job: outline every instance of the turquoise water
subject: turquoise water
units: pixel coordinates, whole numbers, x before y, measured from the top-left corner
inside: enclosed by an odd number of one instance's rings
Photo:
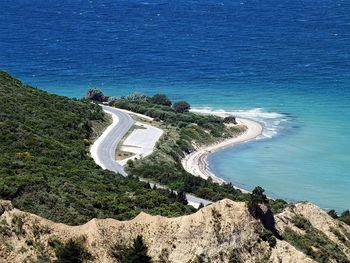
[[[98,86],[108,95],[123,95],[135,91],[151,94],[158,92],[167,93],[174,100],[186,99],[196,108],[208,111],[227,111],[239,116],[255,119],[265,124],[264,136],[255,141],[221,151],[209,157],[211,169],[227,180],[247,189],[260,185],[265,188],[270,196],[285,198],[289,200],[309,200],[325,208],[334,208],[339,211],[350,208],[350,141],[349,137],[350,121],[350,2],[338,0],[302,1],[289,0],[277,1],[232,0],[212,1],[208,0],[152,1],[120,0],[88,1],[42,1],[26,0],[14,1],[2,0],[0,19],[0,67],[26,82],[52,92],[72,97],[82,97],[87,87]]]

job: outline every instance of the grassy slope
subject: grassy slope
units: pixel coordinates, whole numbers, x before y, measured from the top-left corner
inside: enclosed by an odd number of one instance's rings
[[[133,217],[141,210],[155,214],[170,215],[180,215],[189,213],[194,210],[187,206],[175,202],[169,193],[148,189],[146,185],[133,178],[124,178],[111,172],[105,171],[96,166],[91,158],[87,156],[87,148],[83,141],[89,140],[92,133],[92,122],[102,124],[104,118],[101,108],[88,102],[76,101],[63,97],[51,94],[25,85],[4,72],[0,72],[0,181],[0,198],[12,200],[16,207],[56,221],[72,224],[80,224],[94,217],[113,217],[119,219],[128,219]]]

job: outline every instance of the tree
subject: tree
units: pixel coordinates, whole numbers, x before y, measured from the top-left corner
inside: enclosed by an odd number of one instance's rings
[[[164,94],[156,94],[150,98],[150,102],[156,104],[167,106],[171,106],[172,104],[169,98]]]
[[[237,124],[236,118],[233,116],[227,116],[229,117],[225,117],[223,121],[225,123],[230,123]]]
[[[174,102],[173,108],[176,112],[181,113],[188,112],[190,109],[190,104],[185,101],[180,101],[175,103]]]
[[[135,93],[132,93],[125,97],[125,99],[129,100],[130,101],[146,101],[148,98],[149,97],[145,95],[137,92],[133,92]]]
[[[333,209],[329,211],[328,214],[329,215],[334,219],[337,219],[338,217],[338,215],[334,209]]]
[[[63,245],[58,243],[56,245],[57,247],[55,248],[56,252],[57,260],[58,263],[76,263],[83,262],[88,259],[91,259],[91,255],[86,249],[80,242],[76,240],[71,239],[67,241],[67,243]]]
[[[130,263],[146,263],[151,262],[151,257],[147,256],[148,250],[148,249],[141,235],[139,235],[134,239],[133,244],[126,252],[125,258],[123,262]]]
[[[265,194],[264,195],[265,190],[262,187],[258,186],[256,187],[255,187],[250,196],[250,198],[248,202],[248,209],[251,214],[255,217],[257,218],[257,217],[261,216],[262,211],[260,207],[260,204],[264,204],[268,203],[268,200]]]
[[[350,225],[350,211],[348,210],[344,210],[346,211],[342,212],[340,218],[339,216],[339,220],[340,220],[349,225]]]
[[[181,203],[185,205],[189,204],[188,203],[185,192],[182,189],[177,191],[177,196],[176,200]]]
[[[104,95],[102,91],[98,88],[90,88],[87,92],[85,98],[88,99],[101,102],[108,101],[108,97]]]

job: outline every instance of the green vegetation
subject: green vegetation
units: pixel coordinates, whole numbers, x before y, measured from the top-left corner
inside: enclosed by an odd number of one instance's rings
[[[156,94],[153,96],[148,98],[149,102],[154,104],[166,106],[171,106],[172,104],[172,103],[166,95],[162,94]]]
[[[198,144],[196,145],[211,143],[236,135],[243,130],[239,127],[228,127],[224,124],[223,119],[215,116],[206,116],[184,111],[176,112],[167,98],[159,99],[159,95],[149,97],[139,94],[133,94],[111,102],[111,105],[147,115],[161,121],[151,123],[165,130],[164,134],[158,142],[154,151],[150,156],[133,162],[129,161],[127,167],[128,173],[132,175],[150,179],[156,181],[173,189],[192,193],[199,197],[216,201],[224,198],[228,198],[241,201],[248,200],[248,195],[236,189],[230,184],[218,185],[210,180],[205,180],[187,173],[182,167],[181,160],[184,155],[194,150],[192,142]],[[154,103],[156,97],[158,104]],[[170,106],[163,106],[167,104]]]
[[[85,98],[89,100],[97,101],[98,102],[103,102],[108,100],[108,97],[104,95],[102,91],[100,89],[96,88],[90,88],[87,92]]]
[[[210,115],[205,116],[185,111],[186,112],[176,112],[171,106],[171,101],[164,95],[159,94],[149,97],[139,94],[133,94],[110,102],[110,105],[120,108],[143,114],[164,122],[174,127],[187,128],[184,132],[189,138],[188,139],[200,140],[201,136],[205,137],[199,142],[206,143],[205,139],[210,139],[210,142],[216,139],[232,136],[232,133],[237,132],[237,128],[226,128],[222,118]]]
[[[288,227],[285,230],[283,236],[285,240],[300,250],[313,259],[318,262],[324,263],[329,262],[337,262],[342,263],[349,262],[347,258],[343,252],[337,244],[328,238],[325,234],[313,227],[311,223],[305,218],[299,215],[293,218],[292,221],[295,225],[297,227],[305,232],[305,234],[299,234],[295,231]]]
[[[275,199],[273,200],[269,200],[270,202],[270,207],[273,213],[276,214],[280,213],[282,212],[284,208],[286,208],[288,204],[285,200],[281,199]]]
[[[260,232],[259,236],[263,241],[268,242],[269,246],[271,247],[275,247],[277,243],[276,238],[272,232],[264,228],[263,227],[261,234]]]
[[[225,117],[223,121],[225,122],[223,123],[230,123],[237,124],[236,119],[234,116],[227,116],[229,117]]]
[[[141,263],[139,262],[146,263],[151,262],[151,257],[148,256],[148,249],[141,235],[139,235],[133,240],[133,244],[129,247],[117,243],[112,246],[110,250],[110,255],[117,260],[121,262],[130,263]]]
[[[92,259],[92,256],[88,251],[83,244],[82,240],[70,239],[65,243],[64,244],[58,240],[50,241],[51,247],[52,245],[55,250],[57,259],[56,263],[81,263],[86,261]]]
[[[180,113],[189,112],[190,108],[190,104],[185,101],[182,101],[174,103],[173,108],[176,111],[174,112]]]
[[[339,218],[338,219],[343,222],[349,225],[350,225],[350,212],[349,210],[345,210],[347,211],[342,212]]]
[[[265,190],[262,188],[258,186],[259,187],[255,187],[248,201],[248,209],[252,216],[253,216],[256,218],[258,218],[262,216],[263,212],[260,206],[268,204],[268,199],[266,195],[264,193]]]
[[[333,210],[334,209],[328,211],[328,215],[330,215],[333,219],[337,219],[347,224],[348,225],[350,225],[350,211],[348,210],[343,211],[340,215],[340,216],[335,212],[337,211]]]
[[[291,221],[294,225],[300,229],[305,230],[307,230],[311,228],[312,226],[310,222],[304,217],[300,215],[295,215],[291,220]]]
[[[87,141],[92,139],[94,124],[107,124],[102,108],[86,100],[79,101],[51,94],[25,85],[4,72],[0,72],[0,183],[0,198],[12,200],[16,207],[58,222],[70,224],[81,224],[95,217],[100,218],[110,217],[122,220],[131,219],[142,210],[148,213],[169,216],[177,216],[191,213],[195,209],[177,202],[175,197],[167,190],[158,190],[150,189],[148,184],[131,177],[125,178],[112,172],[101,170],[88,155]]]

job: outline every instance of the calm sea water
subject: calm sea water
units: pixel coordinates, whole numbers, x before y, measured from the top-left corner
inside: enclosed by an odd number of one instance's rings
[[[109,95],[120,95],[135,91],[146,93],[165,92],[173,99],[186,99],[195,107],[205,110],[223,110],[264,122],[266,126],[264,134],[259,140],[222,151],[210,157],[210,167],[221,176],[246,189],[251,189],[257,185],[263,186],[271,196],[285,198],[289,200],[309,200],[325,208],[334,208],[339,211],[350,208],[350,117],[350,1],[328,0],[313,1],[309,0],[255,1],[251,0],[151,1],[122,0],[116,1],[65,1],[51,0],[45,1],[23,0],[14,1],[0,0],[0,67],[26,82],[52,92],[73,97],[82,97],[87,87],[99,86]]]

